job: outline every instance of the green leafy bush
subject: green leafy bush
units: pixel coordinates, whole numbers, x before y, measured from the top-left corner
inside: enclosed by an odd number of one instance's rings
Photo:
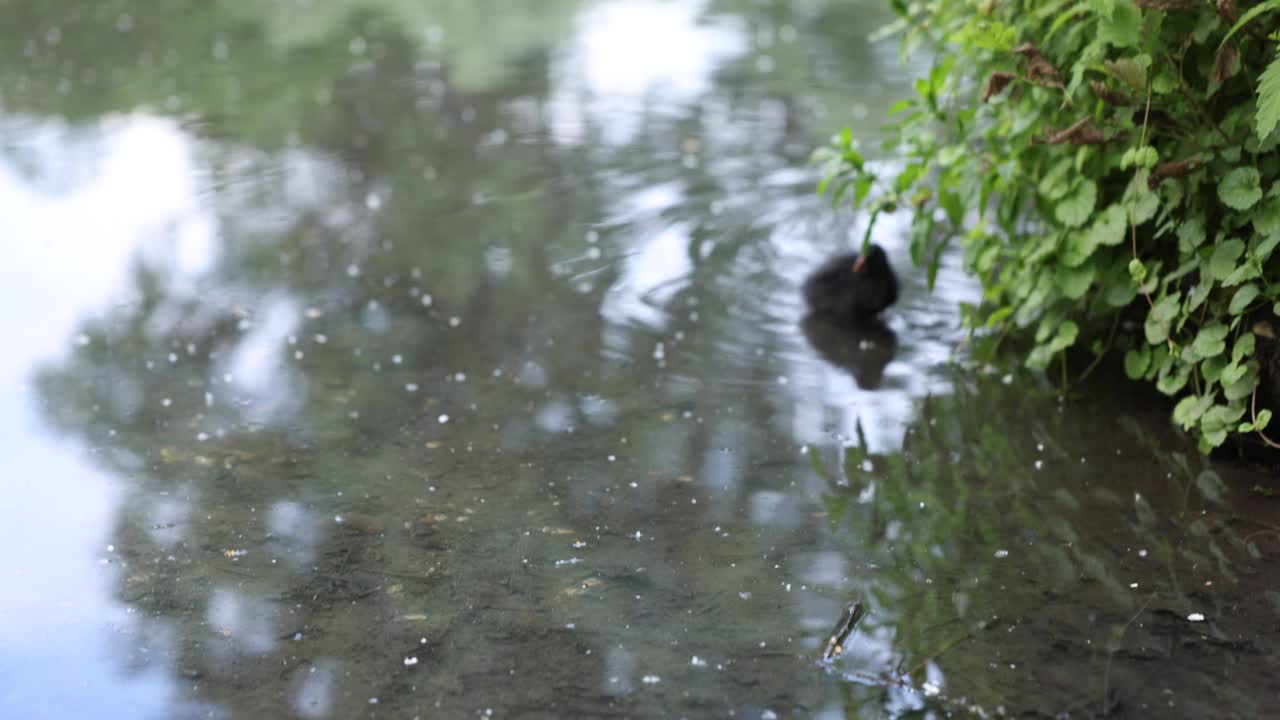
[[[1066,349],[1093,354],[1086,373],[1113,349],[1130,377],[1154,382],[1160,391],[1177,399],[1173,419],[1198,433],[1203,451],[1219,446],[1231,432],[1263,432],[1271,413],[1255,404],[1261,373],[1257,350],[1277,339],[1271,316],[1280,314],[1280,270],[1272,256],[1280,240],[1280,63],[1274,29],[1280,19],[1280,0],[1239,8],[1234,0],[1090,0],[1038,1],[892,0],[907,57],[926,50],[936,60],[927,76],[915,81],[916,96],[891,107],[887,163],[868,163],[848,130],[817,154],[826,171],[820,191],[870,213],[867,238],[880,214],[901,210],[911,213],[910,254],[935,279],[940,252],[958,237],[967,267],[984,283],[984,307],[964,309],[970,327],[1000,337],[1013,330],[1033,340],[1027,363],[1042,369],[1057,361],[1067,373]]]

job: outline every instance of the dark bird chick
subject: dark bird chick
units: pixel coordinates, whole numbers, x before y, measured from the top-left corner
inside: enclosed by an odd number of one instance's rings
[[[836,321],[862,324],[872,319],[898,299],[898,281],[882,248],[872,243],[864,255],[853,252],[837,256],[827,261],[809,276],[804,284],[804,295],[811,312]]]

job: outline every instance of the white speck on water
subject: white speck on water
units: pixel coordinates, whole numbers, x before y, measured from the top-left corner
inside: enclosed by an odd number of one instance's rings
[[[586,242],[591,243],[596,243],[599,239],[599,234],[596,230],[592,229],[587,232],[585,236]]]
[[[587,249],[586,254],[587,258],[592,260],[599,259],[602,255],[601,249],[597,246],[593,246]]]
[[[424,293],[420,300],[421,304],[425,307],[429,307],[433,304],[433,299],[432,295],[428,293]]]
[[[695,667],[707,667],[707,662],[703,659],[698,656],[694,655],[691,659],[690,664]]]
[[[313,340],[318,344],[326,344],[328,340],[327,336],[323,334],[315,334]]]
[[[352,277],[356,277],[360,275],[360,268],[355,264],[350,264],[346,269],[348,276]]]
[[[1012,374],[1005,374],[1001,379],[1002,384],[1006,385],[1011,385],[1013,381],[1013,377]]]
[[[790,382],[786,376],[779,376],[777,379],[777,383],[781,385],[786,385]]]
[[[1136,589],[1139,587],[1139,583],[1135,582],[1132,583],[1128,586],[1132,589]]]
[[[108,551],[109,553],[114,552],[115,549],[113,544],[110,544],[106,546],[107,553]]]
[[[576,628],[576,623],[570,622],[565,624],[565,628],[571,630],[577,629]]]
[[[439,424],[446,424],[449,420],[449,416],[446,414],[440,414],[437,419]]]
[[[865,458],[861,464],[861,469],[865,472],[872,472],[874,469],[874,465],[870,458]]]
[[[638,488],[638,483],[634,481],[630,481],[629,486],[632,488]]]
[[[360,418],[360,412],[353,410],[348,413],[348,417],[353,420]]]
[[[583,559],[579,557],[572,557],[567,559],[556,560],[554,564],[555,567],[559,567],[579,564],[583,562]]]
[[[404,657],[403,664],[407,667],[411,667],[417,665],[419,661],[416,656]]]
[[[1187,616],[1187,620],[1191,622],[1205,622],[1205,617],[1202,613],[1194,612],[1196,613],[1191,613]]]
[[[742,591],[737,594],[743,600],[748,600],[752,597],[752,593],[749,591]]]
[[[451,327],[457,327],[461,325],[462,321],[460,317],[456,316],[450,317],[448,322]]]
[[[418,391],[419,387],[418,383],[408,383],[405,385],[405,389],[407,392],[414,393]]]
[[[652,685],[656,684],[660,682],[660,677],[655,675],[646,675],[642,677],[642,682],[645,684]]]
[[[776,712],[770,709],[767,709],[762,712],[760,716],[762,720],[777,720],[778,716]]]
[[[392,356],[392,360],[393,364],[399,365],[403,362],[403,358],[401,354],[396,354]]]
[[[361,36],[354,36],[349,42],[349,50],[354,55],[362,55],[367,49],[367,41]]]
[[[161,404],[164,407],[170,407],[172,404],[172,400],[166,397],[162,399]]]
[[[1043,452],[1044,448],[1044,447],[1043,443],[1037,443],[1037,451],[1042,452]]]
[[[922,691],[926,697],[930,697],[938,695],[940,692],[940,687],[936,684],[929,682],[925,682],[922,686]]]
[[[1143,548],[1138,551],[1138,556],[1143,558],[1147,557],[1148,553],[1147,549]]]
[[[367,702],[371,705],[375,705],[379,703],[379,698],[375,697],[371,697]]]
[[[294,352],[294,358],[300,360],[304,358],[304,352],[300,350]]]
[[[365,202],[367,209],[375,211],[382,207],[382,197],[375,192],[372,192],[367,195]]]
[[[463,372],[458,372],[453,375],[453,380],[456,382],[465,382],[466,378],[466,374]]]
[[[75,341],[77,345],[82,346],[86,346],[90,343],[90,339],[88,335],[82,333],[77,336]]]
[[[995,551],[994,556],[999,559],[1003,559],[1008,557],[1009,553],[1008,549],[999,549]]]
[[[200,442],[204,442],[208,440],[210,436],[206,432],[201,432],[196,435],[196,439]]]
[[[1034,461],[1034,466],[1036,470],[1039,470],[1043,468],[1043,461],[1039,460],[1035,460],[1037,461]]]
[[[609,455],[607,459],[608,459],[609,462],[615,462],[616,460],[616,456],[614,455]]]

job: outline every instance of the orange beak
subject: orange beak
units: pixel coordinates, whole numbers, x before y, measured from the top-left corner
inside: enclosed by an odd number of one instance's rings
[[[860,255],[852,266],[853,272],[858,273],[862,271],[866,263],[866,255]]]

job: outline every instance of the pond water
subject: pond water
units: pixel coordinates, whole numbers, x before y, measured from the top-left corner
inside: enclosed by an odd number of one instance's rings
[[[51,718],[656,717],[1265,717],[1279,699],[1280,589],[1268,574],[1280,550],[1271,476],[1242,462],[1211,464],[1169,428],[1164,407],[1099,374],[1064,397],[1049,380],[1017,370],[968,367],[958,305],[981,299],[951,253],[930,292],[891,220],[876,235],[903,273],[904,295],[878,331],[856,335],[805,319],[797,288],[806,271],[859,236],[859,219],[816,198],[808,153],[844,124],[872,141],[890,103],[909,92],[913,69],[867,35],[891,19],[880,3],[629,0],[510,2],[49,0],[9,16],[0,48],[0,302],[0,443],[5,459],[0,538],[7,549],[0,600],[0,704],[6,716]],[[832,661],[817,663],[845,607],[860,601],[866,613]]]

